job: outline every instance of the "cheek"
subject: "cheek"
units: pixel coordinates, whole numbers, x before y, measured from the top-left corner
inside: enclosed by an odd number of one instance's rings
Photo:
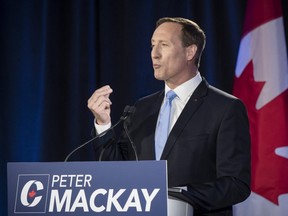
[[[186,63],[185,58],[182,57],[184,56],[180,56],[184,54],[180,53],[178,55],[176,54],[172,56],[170,56],[169,61],[168,63],[170,68],[175,68],[175,69],[184,67]]]
[[[162,55],[162,59],[164,63],[163,65],[165,69],[166,69],[168,73],[173,73],[184,67],[185,67],[186,63],[186,57],[185,52],[177,50],[173,50],[169,52],[163,52]]]

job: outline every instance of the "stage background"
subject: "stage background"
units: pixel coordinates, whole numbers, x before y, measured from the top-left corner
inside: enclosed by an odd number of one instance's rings
[[[0,145],[1,173],[0,184],[2,194],[0,198],[0,215],[7,216],[7,191],[6,168],[7,162],[35,162],[62,161],[70,151],[91,138],[90,134],[93,124],[93,117],[87,107],[87,100],[95,89],[107,84],[113,88],[114,92],[111,97],[113,123],[117,121],[126,105],[133,105],[137,99],[162,88],[164,83],[154,80],[150,54],[150,41],[157,19],[166,16],[179,16],[189,18],[197,22],[206,33],[207,43],[201,62],[200,73],[205,76],[209,83],[232,94],[234,74],[237,56],[243,28],[246,4],[246,0],[128,0],[66,0],[0,0],[0,120]],[[87,146],[73,155],[70,160],[93,160],[92,146]],[[288,26],[288,4],[287,0],[282,1],[287,44]]]

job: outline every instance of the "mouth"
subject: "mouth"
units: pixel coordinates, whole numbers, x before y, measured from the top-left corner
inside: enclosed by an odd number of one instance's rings
[[[159,69],[161,66],[162,65],[157,64],[153,64],[153,68],[155,69]]]

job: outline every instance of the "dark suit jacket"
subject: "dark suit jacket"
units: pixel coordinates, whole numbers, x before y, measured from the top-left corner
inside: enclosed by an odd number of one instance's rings
[[[169,187],[181,186],[188,186],[188,191],[184,194],[188,201],[193,205],[196,215],[232,215],[232,205],[241,202],[249,196],[250,192],[250,144],[249,125],[245,108],[242,102],[234,97],[209,85],[204,79],[197,88],[186,105],[171,131],[162,155],[161,160],[167,160],[168,168],[168,183]],[[129,121],[129,130],[136,147],[139,160],[155,160],[154,139],[156,124],[159,112],[164,95],[164,90],[141,99],[135,104],[136,111]],[[106,152],[106,159],[127,160],[134,160],[135,158],[133,151],[126,137],[122,135],[121,139]]]

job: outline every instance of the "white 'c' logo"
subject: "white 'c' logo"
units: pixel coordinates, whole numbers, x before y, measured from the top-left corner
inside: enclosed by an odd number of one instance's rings
[[[29,207],[33,207],[35,206],[41,201],[42,197],[43,196],[36,196],[37,191],[43,190],[43,185],[40,181],[34,180],[29,180],[24,186],[21,193],[21,202],[24,206]],[[38,190],[29,192],[29,190],[33,184],[35,184],[37,189]],[[28,197],[33,198],[34,196],[34,200],[30,203],[29,204]]]

